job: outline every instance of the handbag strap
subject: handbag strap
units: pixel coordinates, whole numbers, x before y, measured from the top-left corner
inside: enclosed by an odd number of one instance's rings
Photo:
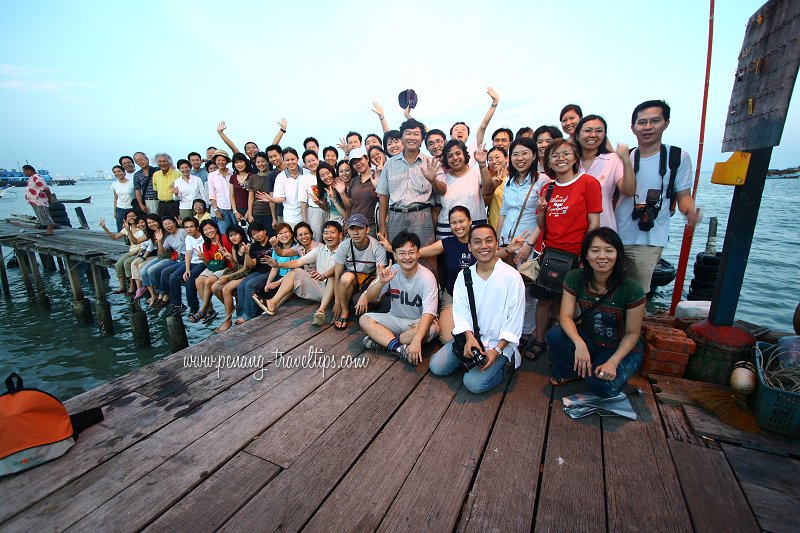
[[[524,211],[527,205],[528,200],[536,182],[534,178],[533,172],[532,170],[530,174],[531,180],[531,185],[528,190],[524,200],[521,206],[519,214],[513,229],[509,237],[509,241],[513,239],[515,235],[521,220]]]
[[[554,180],[548,184],[545,196],[549,208],[549,201],[553,193],[556,181]],[[543,248],[547,247],[546,246],[546,226],[547,208],[545,208],[542,230],[542,238]]]
[[[594,311],[611,296],[616,292],[617,288],[612,291],[608,291],[608,290],[585,311],[580,314],[573,322],[577,325],[581,323],[583,319],[583,317],[588,315]]]
[[[355,255],[355,250],[353,242],[351,237],[350,242],[351,254],[351,258],[353,265],[353,271],[354,275],[357,273]]]
[[[474,335],[482,349],[485,349],[481,340],[476,311],[476,307],[473,289],[473,283],[470,268],[463,269],[464,275],[464,279],[467,290],[470,309],[471,313]]]

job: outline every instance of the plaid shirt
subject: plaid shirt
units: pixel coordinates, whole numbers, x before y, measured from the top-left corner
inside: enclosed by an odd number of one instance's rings
[[[420,153],[414,161],[409,165],[402,152],[387,160],[383,169],[376,188],[377,194],[389,197],[389,205],[393,207],[407,207],[412,204],[422,203],[430,205],[433,193],[432,185],[422,173],[423,166],[428,164],[430,158]]]

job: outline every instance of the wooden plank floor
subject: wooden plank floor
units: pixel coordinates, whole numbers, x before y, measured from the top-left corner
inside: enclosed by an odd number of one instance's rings
[[[428,359],[414,368],[381,351],[364,351],[358,329],[343,332],[309,325],[315,305],[293,300],[274,317],[261,317],[65,402],[71,411],[104,405],[105,421],[85,431],[66,456],[23,473],[0,480],[0,531],[423,531],[775,531],[800,520],[800,490],[793,480],[800,467],[796,455],[779,456],[697,438],[681,406],[658,404],[648,381],[637,377],[633,381],[645,394],[631,398],[640,420],[590,417],[574,421],[561,411],[562,397],[585,389],[577,382],[553,391],[545,361],[525,362],[511,382],[483,395],[472,395],[462,387],[460,373],[443,379],[428,372]],[[238,367],[186,366],[190,356],[242,355],[250,359]],[[316,354],[316,367],[296,367],[287,362]],[[342,356],[354,356],[360,368],[339,365]],[[320,368],[324,356],[336,358],[337,367]],[[264,358],[263,375],[251,365]]]

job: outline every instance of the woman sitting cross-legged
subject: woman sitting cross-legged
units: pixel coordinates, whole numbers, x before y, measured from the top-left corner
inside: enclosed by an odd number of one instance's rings
[[[624,276],[625,251],[620,238],[611,228],[601,227],[588,232],[582,246],[581,254],[582,268],[570,271],[565,278],[560,313],[560,325],[555,326],[546,334],[553,366],[551,384],[556,387],[584,377],[591,391],[601,397],[615,397],[642,364],[643,356],[640,340],[642,319],[646,300],[644,290],[634,281]],[[576,309],[581,313],[576,317]]]

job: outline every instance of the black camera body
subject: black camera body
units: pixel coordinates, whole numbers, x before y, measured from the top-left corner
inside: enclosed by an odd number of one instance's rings
[[[481,353],[477,347],[473,347],[470,352],[472,354],[472,358],[464,358],[463,362],[465,367],[467,371],[475,367],[481,367],[485,365],[487,360],[485,355]]]
[[[649,232],[654,227],[656,219],[661,209],[661,189],[649,189],[647,195],[646,200],[644,204],[635,204],[632,213],[632,220],[638,220],[638,226],[641,231]]]

